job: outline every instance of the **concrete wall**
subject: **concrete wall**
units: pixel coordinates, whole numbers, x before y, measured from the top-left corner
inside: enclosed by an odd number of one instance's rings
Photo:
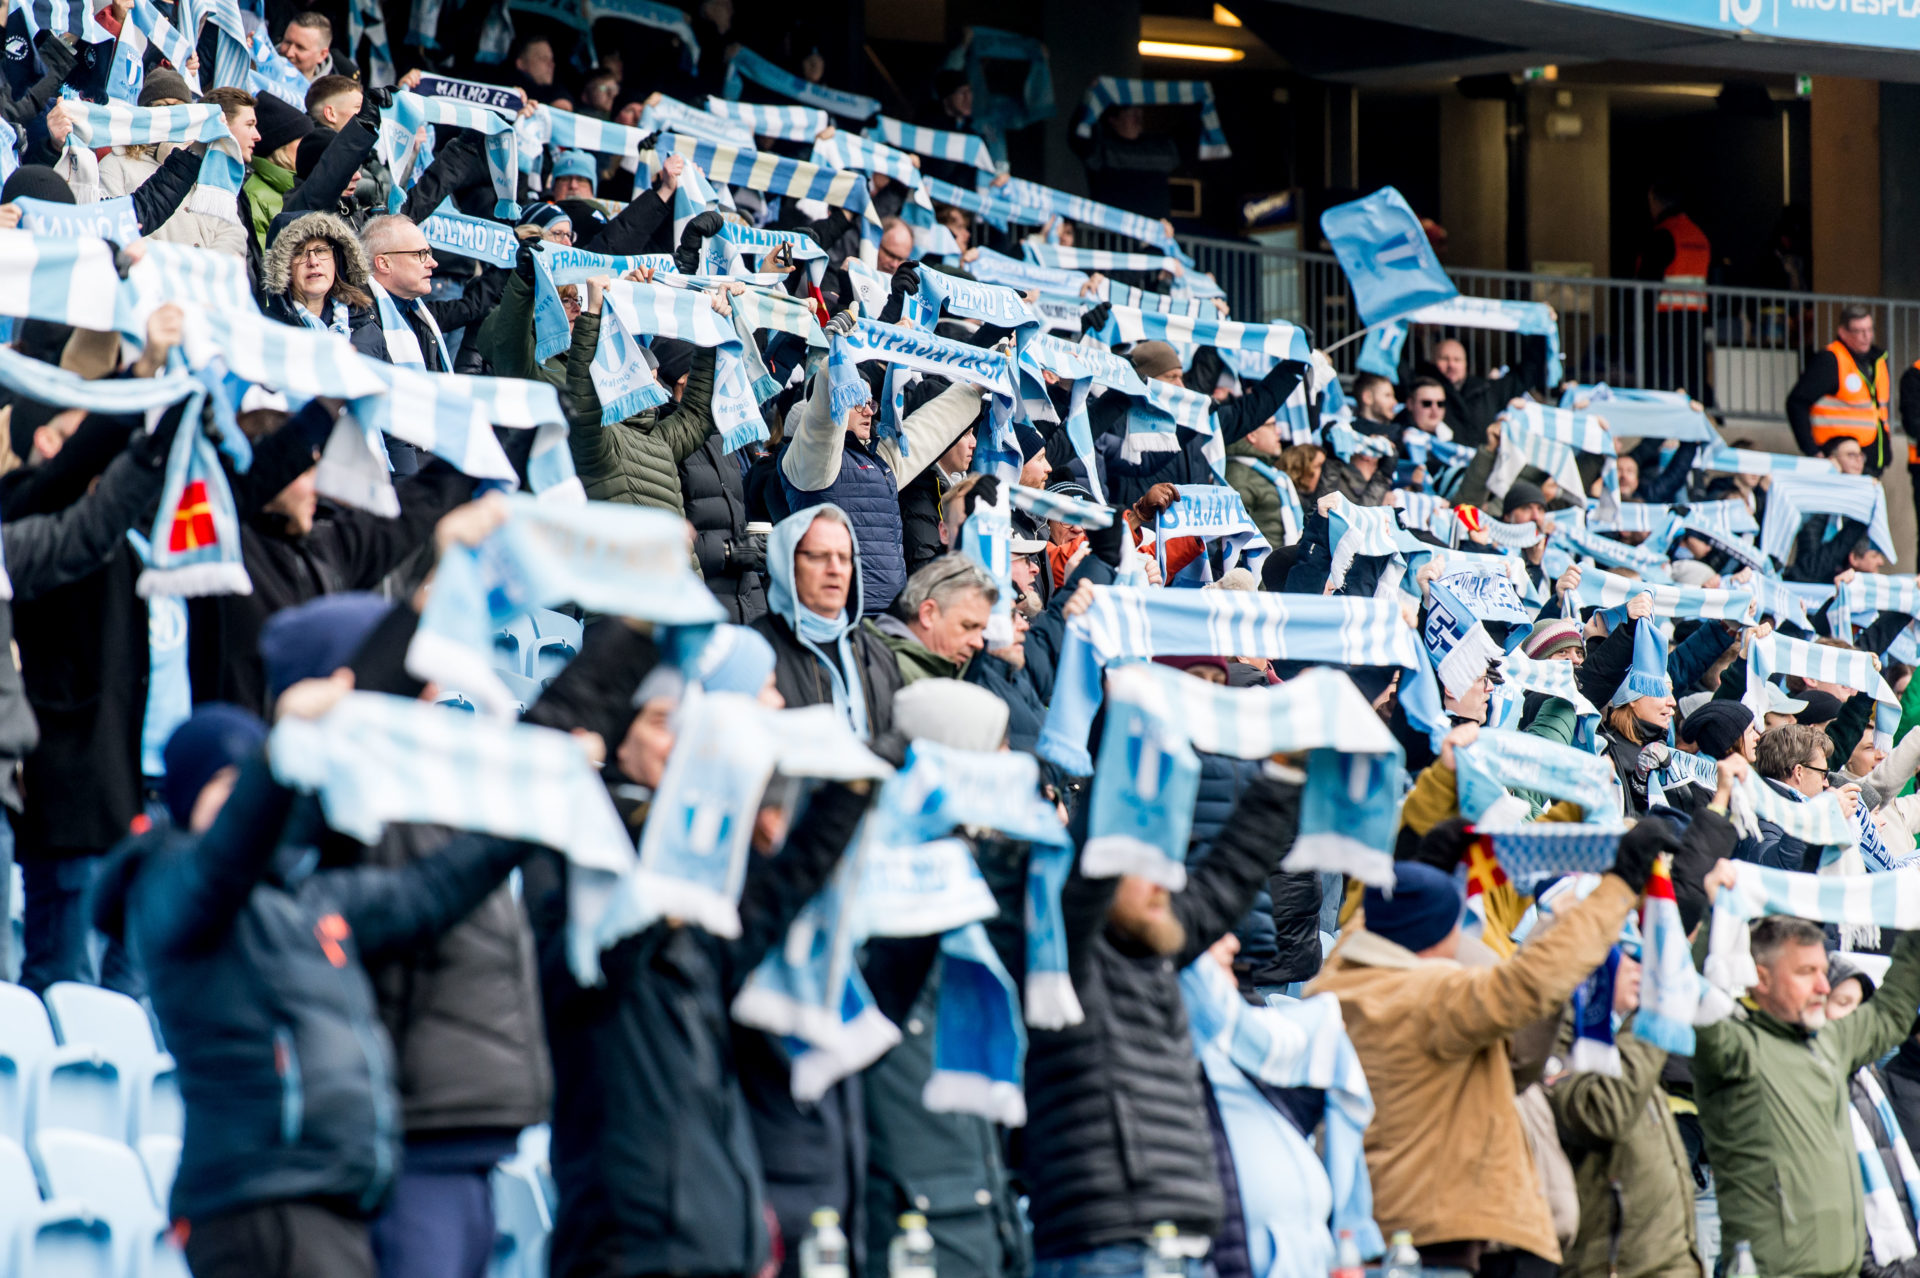
[[[1889,297],[1920,300],[1920,237],[1909,229],[1920,225],[1920,154],[1916,154],[1912,141],[1920,135],[1920,85],[1884,83],[1880,87],[1881,146],[1880,165],[1882,227],[1895,229],[1893,234],[1882,236],[1882,291]]]
[[[1601,86],[1531,85],[1527,99],[1527,250],[1531,263],[1588,263],[1594,275],[1606,274],[1610,256],[1610,113],[1607,89]],[[1578,136],[1556,138],[1551,136],[1550,117],[1579,118]]]
[[[1872,81],[1814,77],[1811,101],[1810,156],[1812,192],[1811,225],[1813,286],[1816,292],[1877,295],[1882,287],[1882,253],[1880,85]]]
[[[1506,265],[1507,223],[1507,156],[1505,140],[1505,104],[1496,101],[1470,100],[1453,93],[1441,96],[1439,108],[1440,126],[1439,219],[1448,232],[1447,265],[1498,270]]]

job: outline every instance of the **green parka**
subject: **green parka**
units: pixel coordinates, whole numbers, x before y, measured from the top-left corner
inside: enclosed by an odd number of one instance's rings
[[[569,445],[577,472],[589,498],[664,509],[685,515],[678,466],[699,449],[714,427],[711,412],[714,363],[713,349],[700,349],[694,360],[679,404],[644,410],[612,425],[600,425],[600,401],[591,380],[590,367],[599,338],[600,316],[583,313],[575,320],[562,401],[569,418]]]

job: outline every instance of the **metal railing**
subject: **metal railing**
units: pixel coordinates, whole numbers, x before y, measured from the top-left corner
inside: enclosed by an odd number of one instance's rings
[[[1664,285],[1630,280],[1541,275],[1457,268],[1449,273],[1463,295],[1547,303],[1557,311],[1564,376],[1585,383],[1602,381],[1625,388],[1684,389],[1735,419],[1785,421],[1785,399],[1809,356],[1831,344],[1840,313],[1847,305],[1865,305],[1875,316],[1877,343],[1888,350],[1892,379],[1920,358],[1920,301],[1709,286],[1686,290],[1704,302],[1704,309],[1660,312],[1656,305]],[[1344,274],[1332,255],[1185,236],[1181,241],[1199,270],[1213,274],[1225,292],[1234,318],[1264,321],[1284,319],[1310,328],[1317,347],[1327,348],[1361,328]],[[1404,370],[1442,336],[1458,338],[1467,349],[1469,369],[1477,373],[1520,364],[1528,356],[1518,335],[1482,329],[1443,329],[1421,326],[1408,338]],[[1362,345],[1357,339],[1334,352],[1335,365],[1351,374]],[[1083,227],[1082,240],[1092,247],[1124,247],[1092,241],[1109,238]]]

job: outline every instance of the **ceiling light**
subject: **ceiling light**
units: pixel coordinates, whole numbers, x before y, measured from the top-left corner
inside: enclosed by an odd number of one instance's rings
[[[1244,50],[1221,46],[1173,42],[1143,39],[1138,42],[1138,52],[1145,57],[1150,57],[1226,63],[1242,61],[1246,55]]]
[[[1239,28],[1243,26],[1242,21],[1232,12],[1224,6],[1216,3],[1213,7],[1213,22],[1217,25]]]

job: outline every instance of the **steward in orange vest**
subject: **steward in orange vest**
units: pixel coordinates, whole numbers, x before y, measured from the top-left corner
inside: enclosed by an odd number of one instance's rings
[[[1869,473],[1879,474],[1890,460],[1888,430],[1893,384],[1886,352],[1874,344],[1873,316],[1862,307],[1856,315],[1851,308],[1843,313],[1833,343],[1810,359],[1804,372],[1786,399],[1787,414],[1802,452],[1814,455],[1835,438],[1852,438],[1861,445]]]

